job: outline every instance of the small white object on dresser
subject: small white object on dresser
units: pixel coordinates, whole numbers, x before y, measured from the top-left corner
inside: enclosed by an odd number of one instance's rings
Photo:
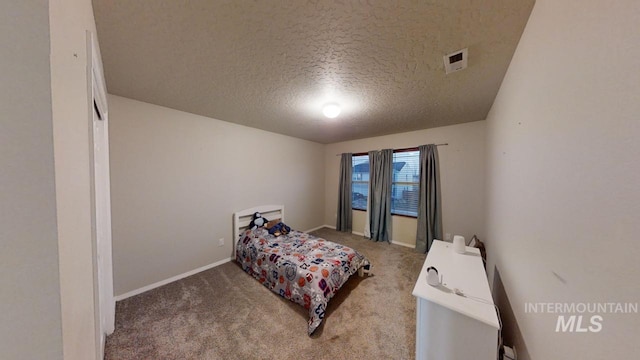
[[[435,240],[430,249],[412,294],[417,298],[416,339],[416,360],[496,360],[498,356],[498,339],[500,326],[479,249],[467,247],[463,254],[456,253],[451,243]],[[442,284],[433,287],[427,283],[427,270],[430,266],[436,268],[442,279]]]

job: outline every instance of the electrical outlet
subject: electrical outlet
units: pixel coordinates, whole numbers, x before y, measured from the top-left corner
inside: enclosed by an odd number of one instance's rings
[[[220,238],[219,241],[219,246],[221,246],[219,247],[224,246],[224,238]]]
[[[452,240],[451,235],[451,233],[446,233],[445,235],[445,239],[446,241],[450,241]]]

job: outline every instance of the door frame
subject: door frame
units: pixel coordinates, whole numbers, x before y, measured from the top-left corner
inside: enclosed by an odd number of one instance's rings
[[[92,213],[92,234],[95,320],[95,330],[97,345],[98,359],[103,359],[106,336],[115,330],[115,301],[113,289],[113,271],[111,225],[110,186],[109,151],[108,122],[108,108],[105,84],[102,65],[95,35],[87,30],[87,69],[90,117],[89,118],[91,183]]]

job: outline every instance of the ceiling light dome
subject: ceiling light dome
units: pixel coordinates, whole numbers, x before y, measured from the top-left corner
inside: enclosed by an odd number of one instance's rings
[[[329,103],[324,106],[322,111],[325,116],[329,118],[335,118],[340,114],[341,110],[340,106],[337,104],[333,103]]]

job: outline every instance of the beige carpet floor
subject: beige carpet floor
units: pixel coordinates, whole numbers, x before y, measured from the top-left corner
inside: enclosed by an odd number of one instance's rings
[[[308,310],[273,293],[246,273],[233,261],[116,303],[116,331],[106,339],[106,359],[120,360],[133,359],[413,359],[415,355],[415,299],[411,294],[426,255],[417,253],[409,248],[372,241],[357,236],[323,228],[312,234],[355,248],[369,258],[374,267],[374,276],[361,278],[354,274],[330,302],[324,322],[311,337],[307,335]]]

